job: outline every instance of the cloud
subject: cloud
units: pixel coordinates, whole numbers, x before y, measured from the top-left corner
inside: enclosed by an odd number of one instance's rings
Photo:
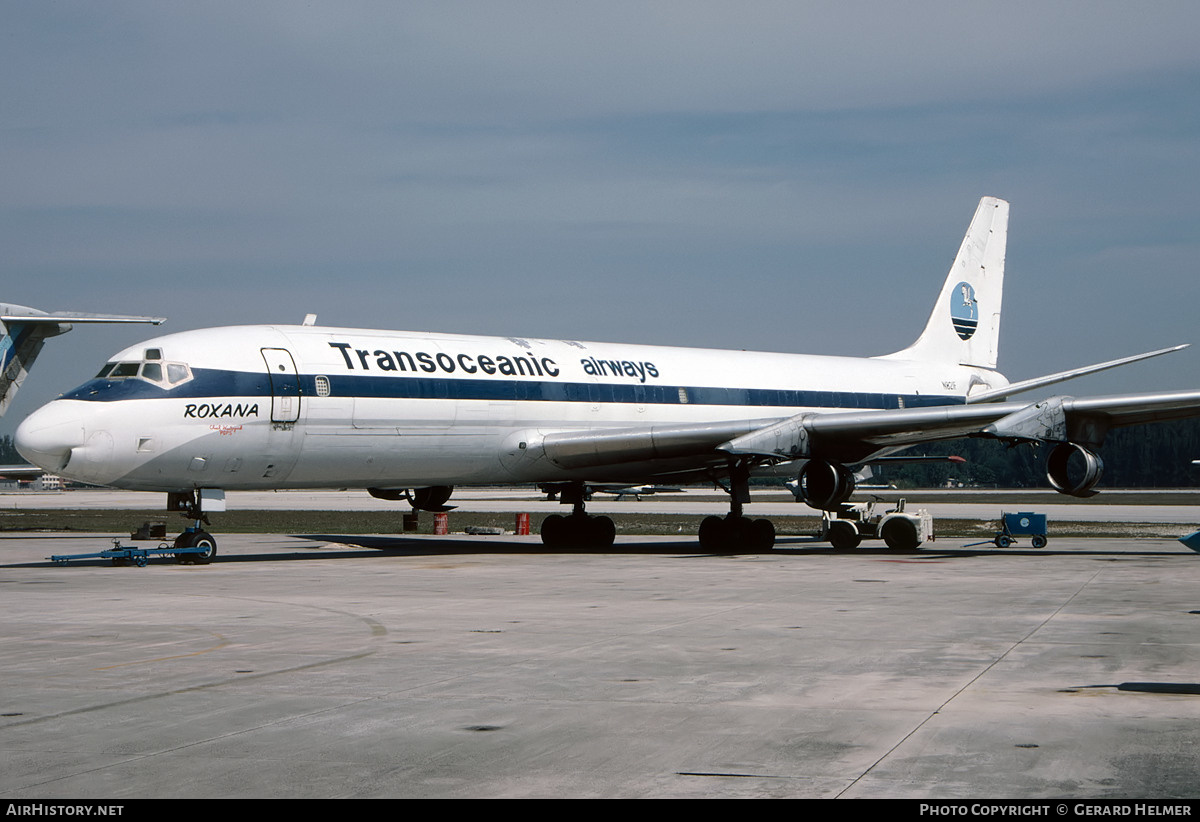
[[[1200,12],[1195,3],[671,3],[114,2],[6,4],[1,8],[0,260],[7,300],[43,307],[170,315],[172,328],[297,317],[319,306],[323,322],[854,354],[878,353],[905,345],[920,326],[979,195],[1011,199],[1011,306],[1001,364],[1018,377],[1041,372],[1046,356],[1067,358],[1061,367],[1128,353],[1125,335],[1102,332],[1128,323],[1131,277],[1146,294],[1176,294],[1148,327],[1164,337],[1146,348],[1188,339],[1197,288],[1186,267],[1199,214],[1191,189],[1200,149],[1200,58],[1192,42]],[[77,375],[65,360],[98,360],[84,332],[56,341],[64,361],[46,360],[43,392],[52,394]],[[1056,327],[1063,340],[1050,354],[1023,321]]]

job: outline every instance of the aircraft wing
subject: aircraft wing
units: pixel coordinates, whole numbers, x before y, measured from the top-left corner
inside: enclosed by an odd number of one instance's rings
[[[974,436],[990,437],[1012,442],[1072,443],[1097,448],[1110,428],[1200,416],[1200,390],[1086,398],[1057,396],[1035,403],[1011,402],[868,411],[806,412],[789,418],[560,432],[546,435],[540,443],[542,454],[552,463],[565,469],[656,468],[641,476],[662,475],[690,468],[720,467],[737,458],[766,463],[818,458],[849,465],[920,443]]]
[[[1109,429],[1136,424],[1200,416],[1200,390],[1086,398],[1056,396],[1034,403],[1013,402],[874,411],[800,414],[722,443],[720,450],[739,455],[754,455],[775,459],[817,457],[845,462],[861,462],[880,450],[907,446],[923,442],[980,435],[1010,441],[1070,442],[1098,447]]]

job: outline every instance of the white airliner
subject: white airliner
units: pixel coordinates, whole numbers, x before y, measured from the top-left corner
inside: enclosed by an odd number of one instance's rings
[[[202,329],[163,336],[119,352],[93,380],[59,397],[27,418],[16,432],[16,446],[28,460],[67,477],[114,487],[168,492],[168,506],[196,520],[176,545],[217,549],[214,539],[201,528],[205,511],[223,510],[226,489],[364,488],[380,498],[405,499],[426,510],[442,510],[455,485],[510,483],[557,484],[574,513],[545,519],[541,537],[550,546],[612,544],[613,521],[585,514],[587,486],[717,481],[730,493],[730,514],[705,519],[698,532],[702,548],[764,550],[775,542],[771,521],[742,516],[752,473],[797,476],[810,506],[833,511],[854,491],[854,468],[917,443],[972,435],[1052,444],[1047,470],[1052,486],[1069,495],[1092,495],[1103,468],[1095,452],[1110,427],[1200,415],[1200,391],[1087,399],[1057,396],[1035,403],[1002,401],[1023,391],[1182,348],[1170,348],[1012,384],[996,371],[1008,204],[997,198],[982,199],[923,332],[912,346],[893,354],[865,359],[550,340],[281,325]],[[889,545],[908,548],[913,535],[892,534]]]

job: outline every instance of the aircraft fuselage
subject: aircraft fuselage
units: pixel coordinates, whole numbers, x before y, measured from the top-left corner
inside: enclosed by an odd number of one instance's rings
[[[993,371],[954,365],[937,367],[892,359],[874,359],[297,326],[242,326],[182,332],[153,339],[116,354],[101,375],[49,404],[21,425],[21,447],[61,466],[60,473],[80,480],[135,490],[388,487],[572,480],[619,480],[671,473],[671,462],[597,470],[564,468],[545,458],[536,445],[548,433],[743,420],[768,422],[806,411],[909,408],[962,403],[972,380],[995,386],[1001,378]]]

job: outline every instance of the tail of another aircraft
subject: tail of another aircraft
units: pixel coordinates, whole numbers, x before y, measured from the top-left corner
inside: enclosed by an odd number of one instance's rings
[[[15,315],[19,313],[32,314],[32,310],[20,306],[0,305],[0,311],[4,315],[0,320],[0,384],[0,417],[4,414],[28,372],[29,368],[40,352],[48,331],[61,334],[57,325],[51,326],[33,325],[19,321]]]
[[[19,305],[0,304],[0,416],[4,415],[41,350],[46,339],[69,331],[74,323],[119,323],[132,322],[160,324],[164,319],[121,315],[47,313]]]
[[[1000,199],[985,196],[980,202],[924,330],[910,347],[885,357],[889,359],[919,360],[995,369],[997,363],[1009,203]]]

